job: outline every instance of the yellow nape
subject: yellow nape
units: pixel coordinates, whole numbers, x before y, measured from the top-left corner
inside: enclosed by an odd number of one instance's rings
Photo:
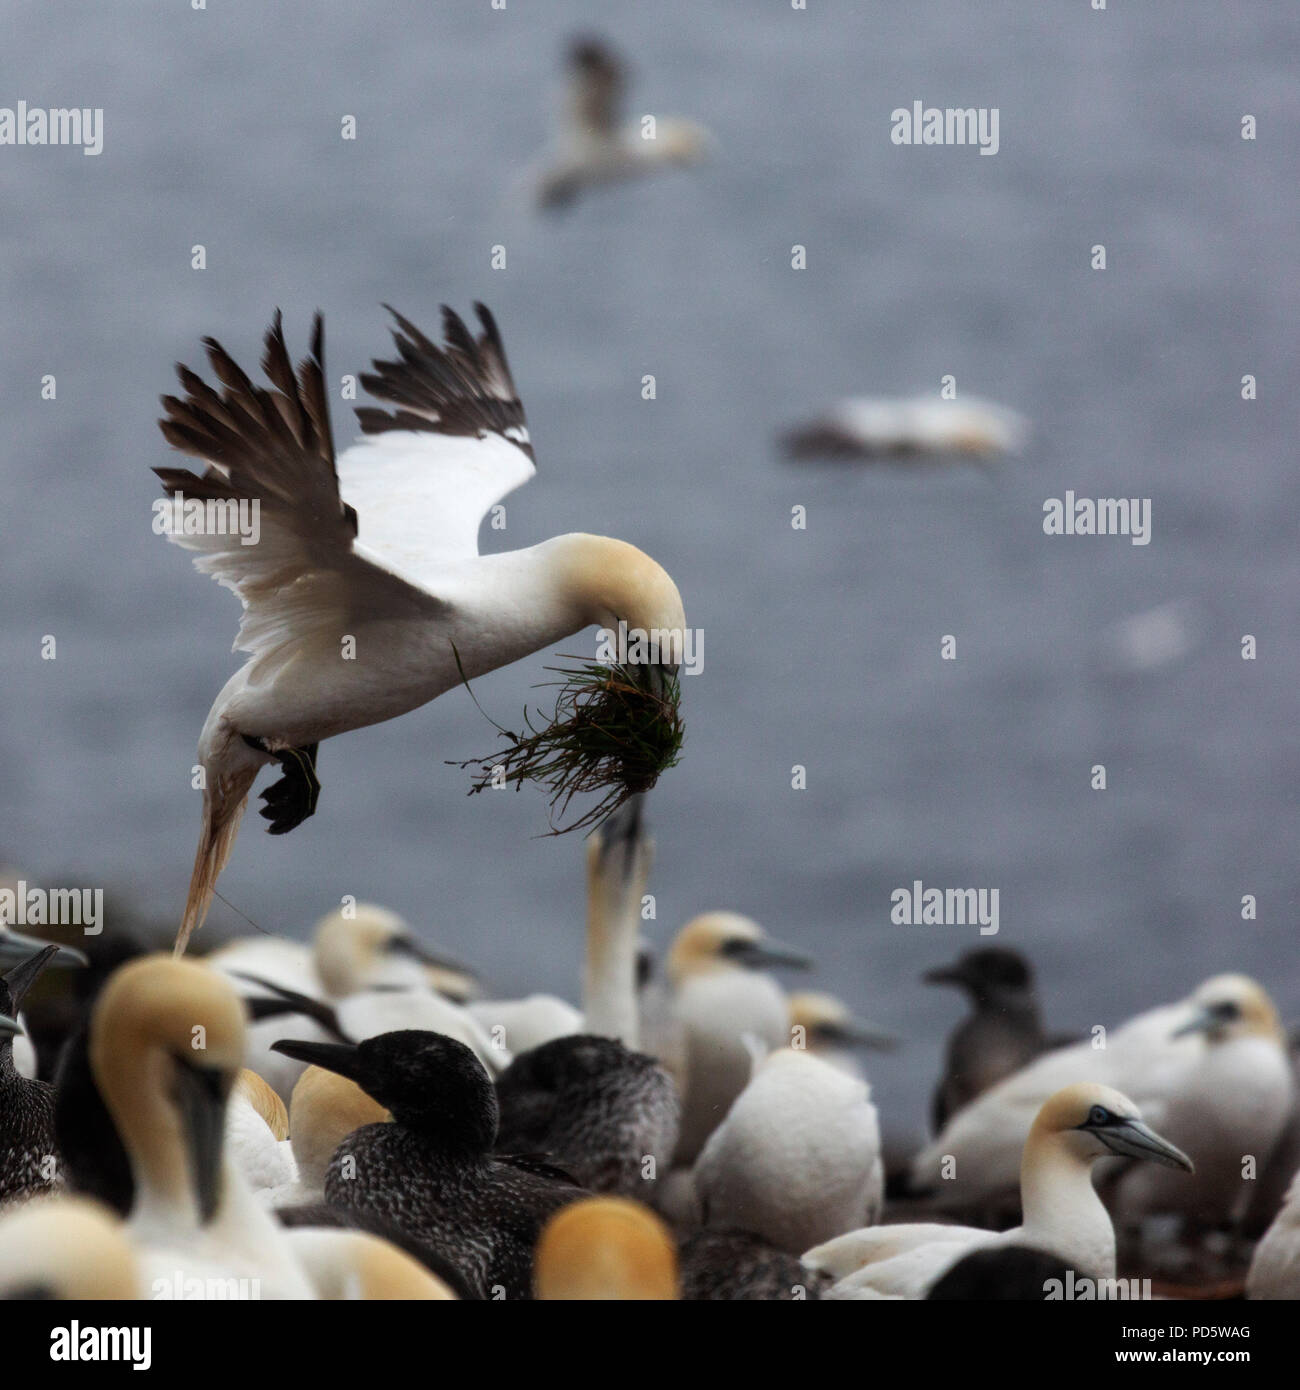
[[[536,1250],[534,1279],[537,1298],[548,1301],[665,1301],[679,1298],[676,1248],[670,1232],[657,1215],[637,1202],[622,1198],[592,1197],[568,1205],[550,1219],[543,1231]]]

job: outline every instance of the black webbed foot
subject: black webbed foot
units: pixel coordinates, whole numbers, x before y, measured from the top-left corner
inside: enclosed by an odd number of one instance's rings
[[[315,743],[299,748],[288,748],[271,751],[262,739],[244,735],[244,740],[248,745],[276,759],[285,775],[260,793],[264,804],[259,813],[270,822],[268,833],[275,835],[288,833],[315,812],[321,786],[314,769],[319,744]]]

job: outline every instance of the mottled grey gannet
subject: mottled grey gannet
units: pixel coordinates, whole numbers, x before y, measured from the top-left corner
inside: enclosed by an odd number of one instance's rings
[[[394,408],[357,410],[365,440],[335,459],[323,360],[323,326],[316,316],[311,352],[294,373],[278,313],[266,336],[263,367],[272,387],[257,387],[216,341],[205,340],[220,393],[187,368],[178,369],[184,397],[165,396],[161,429],[170,444],[206,465],[200,474],[175,467],[156,469],[172,505],[161,513],[169,539],[194,553],[196,566],[236,592],[244,609],[236,645],[250,658],[217,695],[199,740],[204,789],[201,833],[176,947],[179,954],[206,914],[220,873],[232,850],[247,797],[261,768],[275,762],[283,776],[263,795],[272,833],[286,833],[314,812],[320,785],[314,768],[319,741],[407,713],[474,677],[518,660],[586,627],[675,633],[674,651],[684,650],[685,616],[672,577],[634,546],[606,537],[570,533],[522,550],[479,556],[478,528],[488,510],[534,475],[534,455],[497,326],[487,308],[477,305],[481,334],[475,339],[457,315],[445,309],[443,347],[395,314],[398,356],[360,378],[367,391]],[[190,508],[238,508],[249,524],[191,527]]]
[[[352,1045],[282,1042],[276,1045],[288,1054],[352,1079],[393,1116],[392,1122],[366,1125],[349,1136],[336,1151],[326,1174],[325,1195],[330,1204],[377,1216],[427,1247],[461,1273],[477,1298],[529,1299],[532,1295],[532,1255],[543,1224],[555,1210],[587,1194],[565,1174],[538,1159],[492,1154],[499,1119],[494,1088],[481,1064],[463,1043],[434,1033],[404,1029]]]
[[[25,996],[61,948],[48,944],[0,976],[0,1204],[22,1200],[56,1191],[62,1186],[54,1128],[54,1090],[47,1082],[22,1076],[14,1065],[13,1040],[23,1031],[17,1017]]]

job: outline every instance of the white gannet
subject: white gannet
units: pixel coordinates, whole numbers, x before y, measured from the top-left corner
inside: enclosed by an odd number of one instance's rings
[[[240,1071],[227,1102],[224,1141],[231,1158],[256,1196],[297,1182],[297,1167],[288,1138],[288,1115],[282,1099],[257,1073],[245,1068]]]
[[[1020,1150],[1037,1109],[1055,1091],[1077,1080],[1096,1079],[1128,1094],[1169,1140],[1196,1148],[1197,1178],[1189,1181],[1190,1201],[1208,1220],[1219,1219],[1218,1201],[1242,1198],[1241,1157],[1254,1153],[1262,1164],[1284,1126],[1293,1084],[1274,1008],[1259,984],[1241,975],[1214,976],[1183,1000],[1146,1011],[1105,1035],[1047,1052],[958,1111],[911,1165],[911,1185],[944,1209],[981,1209],[1014,1191]],[[1174,1197],[1183,1184],[1149,1189],[1137,1183],[1133,1170],[1125,1219],[1136,1220],[1140,1195],[1172,1201],[1175,1210],[1184,1210],[1186,1201]],[[1221,1027],[1188,1031],[1188,1024],[1204,1022],[1222,1008]],[[947,1182],[940,1178],[945,1156],[953,1160],[956,1174]]]
[[[458,1297],[449,1285],[408,1254],[384,1238],[362,1231],[303,1227],[287,1232],[288,1243],[305,1271],[319,1299],[345,1301],[455,1301]]]
[[[538,993],[516,999],[492,1000],[473,1000],[465,1006],[467,1011],[492,1039],[494,1047],[502,1049],[505,1056],[527,1052],[559,1038],[582,1033],[585,1019],[579,1009],[554,995]]]
[[[572,43],[569,56],[569,80],[565,116],[556,146],[547,157],[547,166],[536,179],[535,196],[540,207],[553,209],[569,204],[586,188],[640,176],[666,167],[687,166],[701,162],[712,148],[712,136],[699,124],[678,118],[644,118],[627,126],[621,124],[627,74],[622,62],[599,40],[587,38]]]
[[[534,1297],[544,1301],[664,1301],[678,1298],[677,1256],[673,1238],[662,1221],[645,1206],[625,1198],[604,1196],[583,1199],[566,1206],[552,1216],[541,1231],[534,1258]]]
[[[820,417],[786,432],[782,444],[790,457],[878,458],[922,455],[985,458],[1021,452],[1030,433],[1027,421],[1016,412],[971,395],[951,400],[928,395],[911,398],[852,398],[841,401]]]
[[[877,1226],[844,1234],[804,1254],[805,1265],[838,1280],[827,1298],[921,1298],[956,1261],[977,1247],[1026,1246],[1052,1253],[1081,1274],[1093,1278],[1115,1278],[1115,1237],[1110,1217],[1093,1187],[1091,1169],[1096,1160],[1115,1154],[1192,1171],[1191,1159],[1145,1124],[1136,1105],[1125,1095],[1099,1083],[1081,1082],[1057,1091],[1040,1108],[1024,1145],[1020,1174],[1023,1225],[1000,1234],[977,1228],[929,1223]]]
[[[219,973],[193,962],[153,954],[130,962],[111,974],[94,1006],[90,1024],[89,1061],[96,1085],[129,1158],[134,1186],[133,1206],[127,1224],[146,1283],[156,1291],[169,1286],[178,1297],[177,1275],[227,1281],[232,1278],[256,1280],[260,1297],[310,1298],[312,1289],[274,1218],[258,1204],[224,1145],[225,1109],[243,1061],[244,1015],[239,997]]]
[[[256,387],[216,341],[205,340],[220,394],[183,366],[178,369],[185,399],[165,396],[162,429],[170,444],[207,464],[201,475],[177,468],[156,469],[173,508],[165,518],[169,540],[195,552],[196,566],[236,592],[244,608],[236,645],[250,658],[217,695],[198,742],[204,780],[202,827],[176,950],[202,924],[257,773],[273,762],[283,775],[263,796],[272,833],[286,833],[314,811],[319,788],[314,765],[320,740],[410,712],[468,679],[516,661],[590,625],[663,633],[675,652],[684,650],[685,616],[675,583],[659,565],[627,542],[583,534],[563,535],[526,549],[480,556],[476,537],[485,512],[534,475],[533,451],[496,324],[485,306],[476,305],[482,332],[476,340],[457,315],[444,309],[444,347],[395,314],[398,360],[377,362],[361,383],[394,410],[358,409],[364,439],[335,460],[323,363],[323,325],[316,316],[310,356],[293,372],[278,313],[266,336],[263,366],[272,389]],[[248,526],[186,526],[194,507],[240,512]]]
[[[24,1205],[0,1217],[0,1299],[48,1298],[64,1301],[136,1300],[145,1296],[134,1249],[120,1220],[99,1203],[83,1197],[65,1196]]]
[[[693,1169],[702,1224],[715,1229],[747,1232],[788,1253],[796,1255],[851,1228],[877,1221],[884,1191],[878,1118],[867,1084],[806,1051],[783,1048],[767,1056],[706,1143]]]
[[[809,959],[768,938],[756,921],[735,912],[704,913],[685,925],[674,940],[667,965],[684,1069],[678,1080],[684,1106],[677,1155],[678,1164],[692,1164],[709,1135],[750,1080],[754,1058],[745,1035],[757,1041],[764,1053],[790,1042],[789,1002],[783,989],[762,968],[766,966],[808,967]]]
[[[896,1037],[855,1017],[844,1002],[834,995],[819,991],[795,991],[789,997],[791,1047],[806,1048],[808,1052],[854,1078],[866,1079],[858,1054],[863,1049],[892,1050],[899,1044]]]
[[[967,995],[974,1009],[949,1035],[945,1050],[944,1073],[936,1087],[931,1106],[932,1130],[939,1132],[954,1112],[1037,1057],[1048,1046],[1038,1007],[1032,969],[1020,952],[1004,947],[982,947],[967,951],[952,964],[928,970],[923,977],[925,983],[955,985]]]
[[[1280,1211],[1255,1248],[1246,1281],[1246,1297],[1253,1300],[1300,1300],[1300,1171],[1296,1172]]]

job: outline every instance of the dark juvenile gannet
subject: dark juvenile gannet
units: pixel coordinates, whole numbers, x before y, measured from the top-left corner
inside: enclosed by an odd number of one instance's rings
[[[830,1280],[804,1266],[799,1259],[746,1232],[702,1230],[689,1237],[681,1247],[681,1298],[690,1301],[806,1301],[819,1299]]]
[[[1030,965],[1018,951],[1002,947],[984,947],[968,951],[952,964],[925,972],[925,983],[955,985],[966,994],[974,1010],[950,1035],[945,1049],[944,1072],[932,1097],[931,1118],[933,1132],[938,1133],[955,1111],[1038,1056],[1047,1046]]]
[[[0,1205],[54,1192],[63,1184],[58,1164],[54,1127],[54,1090],[48,1083],[20,1075],[14,1063],[13,1041],[23,1031],[16,1018],[25,996],[61,948],[48,944],[0,976]]]
[[[713,142],[709,134],[698,124],[677,118],[656,118],[652,127],[637,121],[625,127],[622,123],[627,71],[618,57],[600,40],[585,38],[574,42],[569,53],[569,86],[564,123],[544,171],[537,178],[535,196],[540,207],[552,209],[571,204],[583,189],[644,175],[666,167],[693,165],[704,160]]]
[[[478,1298],[530,1299],[533,1251],[542,1226],[554,1211],[586,1193],[565,1174],[538,1160],[492,1154],[499,1114],[493,1087],[481,1064],[464,1044],[437,1034],[409,1030],[385,1034],[354,1045],[281,1042],[277,1046],[288,1054],[350,1078],[393,1115],[392,1123],[366,1125],[347,1138],[335,1153],[326,1175],[325,1194],[329,1204],[371,1213],[407,1233],[460,1271]]]
[[[185,398],[164,396],[163,434],[175,448],[204,461],[201,475],[178,468],[155,469],[173,501],[247,510],[250,526],[168,527],[169,539],[195,553],[196,566],[236,592],[244,608],[236,644],[250,659],[226,684],[209,712],[198,745],[204,777],[202,827],[176,950],[202,924],[257,772],[275,762],[283,775],[263,796],[272,833],[286,833],[314,812],[320,786],[314,767],[319,741],[411,711],[467,680],[520,659],[590,625],[671,634],[676,653],[684,647],[685,618],[678,589],[664,569],[633,546],[605,537],[571,533],[524,550],[479,556],[477,529],[490,508],[534,475],[533,450],[496,324],[486,307],[477,305],[482,332],[476,340],[457,315],[445,309],[443,347],[396,314],[397,360],[377,363],[362,385],[395,409],[359,408],[364,440],[335,460],[323,361],[323,325],[317,315],[310,354],[293,372],[278,313],[266,336],[263,367],[272,389],[256,387],[217,342],[207,339],[209,360],[224,389],[218,392],[185,367],[178,368]],[[246,544],[257,505],[257,543]]]
[[[926,1296],[931,1301],[999,1300],[1042,1301],[1046,1297],[1048,1282],[1055,1279],[1063,1285],[1071,1272],[1059,1256],[1020,1245],[978,1249],[963,1257],[935,1282]]]
[[[654,1058],[632,1051],[612,1038],[578,1035],[558,1039],[517,1057],[496,1081],[500,1118],[496,1149],[507,1152],[544,1153],[591,1191],[652,1200],[655,1177],[669,1168],[678,1134],[680,1107],[674,1081]]]
[[[1192,1171],[1192,1160],[1143,1122],[1140,1111],[1129,1098],[1105,1085],[1083,1082],[1062,1089],[1042,1104],[1024,1144],[1020,1178],[1023,1225],[1000,1234],[972,1227],[927,1223],[876,1226],[844,1234],[804,1254],[805,1265],[837,1279],[829,1298],[923,1298],[938,1278],[967,1253],[976,1248],[1025,1245],[1054,1254],[1079,1273],[1094,1278],[1115,1278],[1116,1242],[1109,1214],[1093,1187],[1091,1170],[1097,1159],[1117,1155]]]
[[[665,1224],[648,1208],[624,1198],[603,1196],[579,1200],[556,1212],[545,1225],[535,1253],[535,1293],[539,1301],[666,1301],[678,1298],[677,1248]]]

